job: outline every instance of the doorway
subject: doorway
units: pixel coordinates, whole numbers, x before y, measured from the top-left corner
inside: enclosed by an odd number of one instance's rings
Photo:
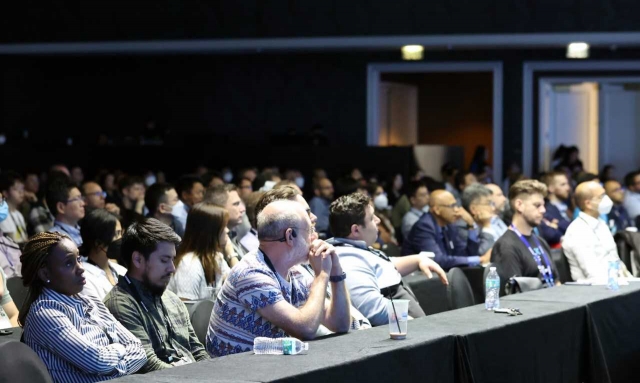
[[[481,127],[468,125],[468,130],[457,135],[453,134],[451,140],[439,142],[439,146],[465,146],[465,140],[473,143],[474,147],[479,145],[474,141],[473,134],[488,135],[490,146],[486,148],[490,155],[490,164],[493,170],[493,180],[502,180],[502,141],[503,137],[502,118],[502,64],[498,62],[482,62],[470,63],[444,62],[442,63],[410,63],[372,64],[368,65],[367,110],[367,142],[369,146],[405,145],[414,146],[430,141],[424,139],[430,128],[421,129],[420,112],[411,106],[423,104],[424,98],[420,96],[420,83],[428,76],[448,76],[482,74],[488,78],[487,111],[490,115],[489,128],[482,131]],[[402,98],[412,100],[401,108],[393,109],[393,88],[399,89],[396,95],[400,94]],[[409,113],[410,117],[402,117],[401,120],[411,122],[411,124],[398,124],[393,115],[393,113]],[[461,165],[466,168],[473,152],[465,147],[465,159]],[[401,90],[401,86],[418,87],[418,93],[409,89]],[[465,91],[462,87],[457,97],[465,98]],[[429,166],[438,169],[432,176],[439,176],[439,166]],[[454,110],[450,113],[460,115],[459,111]],[[392,89],[392,94],[388,93],[386,89]],[[402,135],[403,139],[393,139]],[[452,133],[449,129],[445,133]]]

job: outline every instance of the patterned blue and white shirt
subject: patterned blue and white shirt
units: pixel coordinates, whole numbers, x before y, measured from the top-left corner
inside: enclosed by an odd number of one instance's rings
[[[304,306],[308,298],[311,279],[305,277],[303,270],[296,266],[291,269],[290,282],[285,280],[271,270],[265,263],[263,253],[258,250],[246,254],[238,264],[234,266],[217,297],[211,317],[206,340],[206,347],[210,356],[215,357],[248,351],[252,350],[254,338],[259,337],[278,338],[288,336],[285,332],[268,321],[258,313],[258,309],[274,304],[284,299],[296,307]],[[296,294],[292,297],[292,283]]]
[[[36,352],[43,361],[55,382],[74,383],[95,382],[113,379],[136,372],[146,363],[146,356],[140,341],[136,338],[111,315],[102,302],[93,297],[67,296],[45,288],[42,293],[31,305],[24,329],[24,342]]]

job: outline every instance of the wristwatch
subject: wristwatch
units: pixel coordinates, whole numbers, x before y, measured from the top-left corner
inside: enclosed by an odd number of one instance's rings
[[[346,279],[346,274],[344,271],[341,275],[335,276],[330,276],[330,282],[334,282],[335,283],[343,281]]]

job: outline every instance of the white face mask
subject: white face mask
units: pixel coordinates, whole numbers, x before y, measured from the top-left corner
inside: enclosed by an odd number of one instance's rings
[[[155,175],[151,174],[152,175],[148,175],[145,179],[145,184],[147,187],[151,186],[157,182],[157,179]]]
[[[304,187],[305,180],[304,177],[300,176],[298,177],[296,177],[295,180],[296,185],[301,189]]]
[[[613,206],[613,201],[608,197],[610,196],[605,195],[600,203],[598,207],[598,210],[599,214],[609,214]]]
[[[380,194],[374,198],[374,206],[379,210],[384,210],[388,208],[388,198],[386,194],[387,193],[384,193]]]
[[[223,175],[223,179],[225,183],[230,183],[233,179],[233,174],[230,172],[225,172]]]

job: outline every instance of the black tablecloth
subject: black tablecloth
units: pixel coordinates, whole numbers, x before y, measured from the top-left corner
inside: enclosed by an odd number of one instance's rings
[[[481,382],[636,382],[634,362],[639,362],[640,284],[621,287],[620,291],[612,292],[601,286],[565,286],[507,297],[502,300],[502,307],[518,307],[525,315],[512,317],[487,311],[480,305],[433,315],[409,322],[408,337],[405,341],[390,341],[386,326],[310,342],[310,349],[306,355],[290,356],[261,356],[245,353],[145,375],[135,375],[119,380],[125,382],[199,382],[203,381],[326,382],[386,381]]]

